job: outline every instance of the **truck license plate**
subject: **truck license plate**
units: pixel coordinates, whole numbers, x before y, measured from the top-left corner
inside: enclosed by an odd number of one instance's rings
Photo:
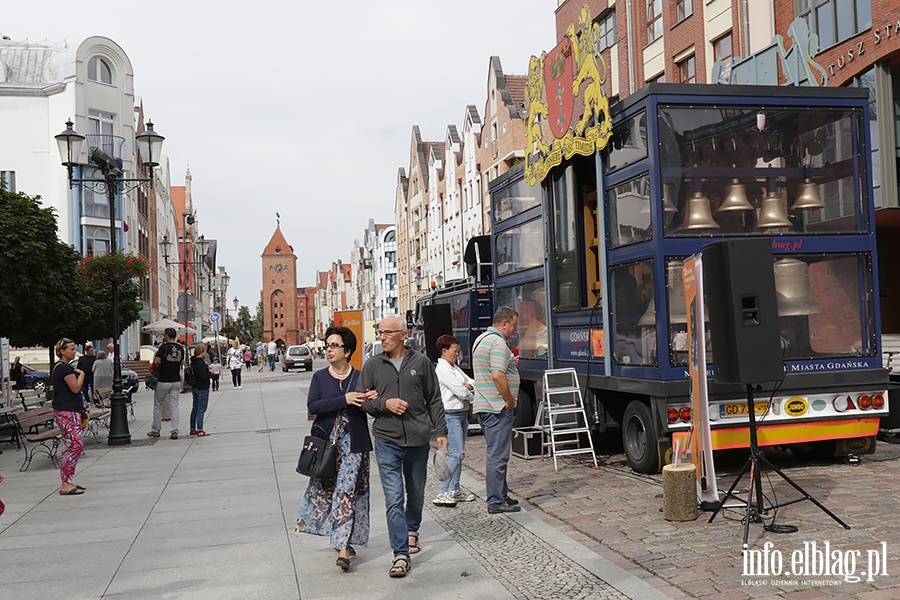
[[[748,415],[747,403],[741,404],[726,404],[720,405],[720,414],[722,417]],[[764,414],[767,412],[768,402],[759,402],[755,404],[755,414]]]

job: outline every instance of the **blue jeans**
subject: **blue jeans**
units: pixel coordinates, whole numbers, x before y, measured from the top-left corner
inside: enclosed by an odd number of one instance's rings
[[[190,418],[190,430],[203,430],[203,422],[205,413],[207,409],[210,389],[202,389],[192,388],[193,403]]]
[[[426,444],[418,447],[401,447],[394,443],[376,437],[374,445],[385,501],[389,540],[395,557],[409,558],[408,532],[418,532],[420,526],[424,502],[424,493],[430,445]],[[404,507],[404,479],[406,483],[406,501]]]
[[[450,479],[440,483],[440,493],[444,494],[451,490],[455,492],[460,490],[461,463],[465,455],[465,444],[468,428],[468,411],[445,411],[445,419],[448,431],[449,455],[448,466],[451,472]]]
[[[486,443],[486,461],[485,472],[487,503],[489,507],[494,507],[504,504],[508,499],[507,470],[511,447],[512,428],[514,419],[514,411],[505,408],[496,414],[487,412],[477,413],[478,418],[481,425]]]
[[[276,355],[274,354],[269,354],[268,357],[269,366],[271,371],[275,371],[276,359]]]

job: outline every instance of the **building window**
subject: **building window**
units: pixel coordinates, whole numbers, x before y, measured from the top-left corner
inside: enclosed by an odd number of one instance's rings
[[[693,0],[676,0],[675,6],[676,8],[676,22],[678,23],[688,17],[692,15],[692,4]]]
[[[663,32],[662,9],[662,0],[647,0],[647,42],[648,44],[662,37]]]
[[[16,184],[15,171],[7,170],[5,171],[0,171],[0,187],[12,193],[16,193]]]
[[[648,80],[648,83],[666,83],[666,76],[664,71],[654,78]]]
[[[599,37],[596,41],[598,53],[612,46],[616,43],[616,27],[615,10],[611,10],[595,19],[600,31]]]
[[[853,36],[860,32],[870,28],[872,24],[870,0],[795,0],[795,14],[805,20],[811,33],[817,33],[819,40],[819,51],[824,50]]]
[[[95,110],[89,110],[88,121],[90,134],[114,135],[115,115]]]
[[[730,61],[733,55],[732,42],[732,34],[730,32],[713,42],[714,55],[715,61],[721,62]]]
[[[84,216],[109,218],[109,209],[110,207],[108,197],[105,191],[101,192],[84,186],[83,190],[84,196]],[[94,175],[88,175],[99,179],[102,175],[95,170]]]
[[[102,58],[95,56],[90,59],[88,63],[88,80],[112,85],[112,72],[110,66]]]
[[[695,72],[695,58],[693,54],[677,64],[678,75],[679,83],[696,83]]]
[[[85,254],[96,256],[107,254],[110,248],[110,237],[108,228],[89,226],[85,228]]]

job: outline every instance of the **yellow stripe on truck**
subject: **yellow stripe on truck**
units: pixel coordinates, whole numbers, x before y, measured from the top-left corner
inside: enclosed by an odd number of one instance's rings
[[[870,418],[823,421],[817,423],[775,424],[758,427],[758,440],[760,446],[768,446],[793,443],[800,443],[834,439],[844,439],[877,435],[880,418]],[[712,445],[714,450],[749,447],[749,427],[712,429]]]

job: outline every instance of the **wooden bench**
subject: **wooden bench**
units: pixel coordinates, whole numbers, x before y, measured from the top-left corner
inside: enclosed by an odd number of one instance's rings
[[[103,407],[108,409],[111,408],[111,396],[113,392],[112,387],[107,387],[94,390],[94,400],[95,404],[99,403]],[[126,405],[132,420],[136,419],[134,412],[134,402],[132,394],[126,394]]]
[[[20,390],[18,394],[21,400],[23,408],[27,410],[38,407],[43,407],[48,400],[45,393],[40,390],[33,390],[28,389],[24,390]]]
[[[63,432],[57,427],[41,431],[41,427],[53,419],[52,409],[48,407],[42,407],[24,411],[20,413],[10,413],[10,418],[15,422],[18,436],[26,452],[25,459],[19,471],[27,471],[36,451],[47,454],[56,468],[59,468],[58,457],[58,449]]]

